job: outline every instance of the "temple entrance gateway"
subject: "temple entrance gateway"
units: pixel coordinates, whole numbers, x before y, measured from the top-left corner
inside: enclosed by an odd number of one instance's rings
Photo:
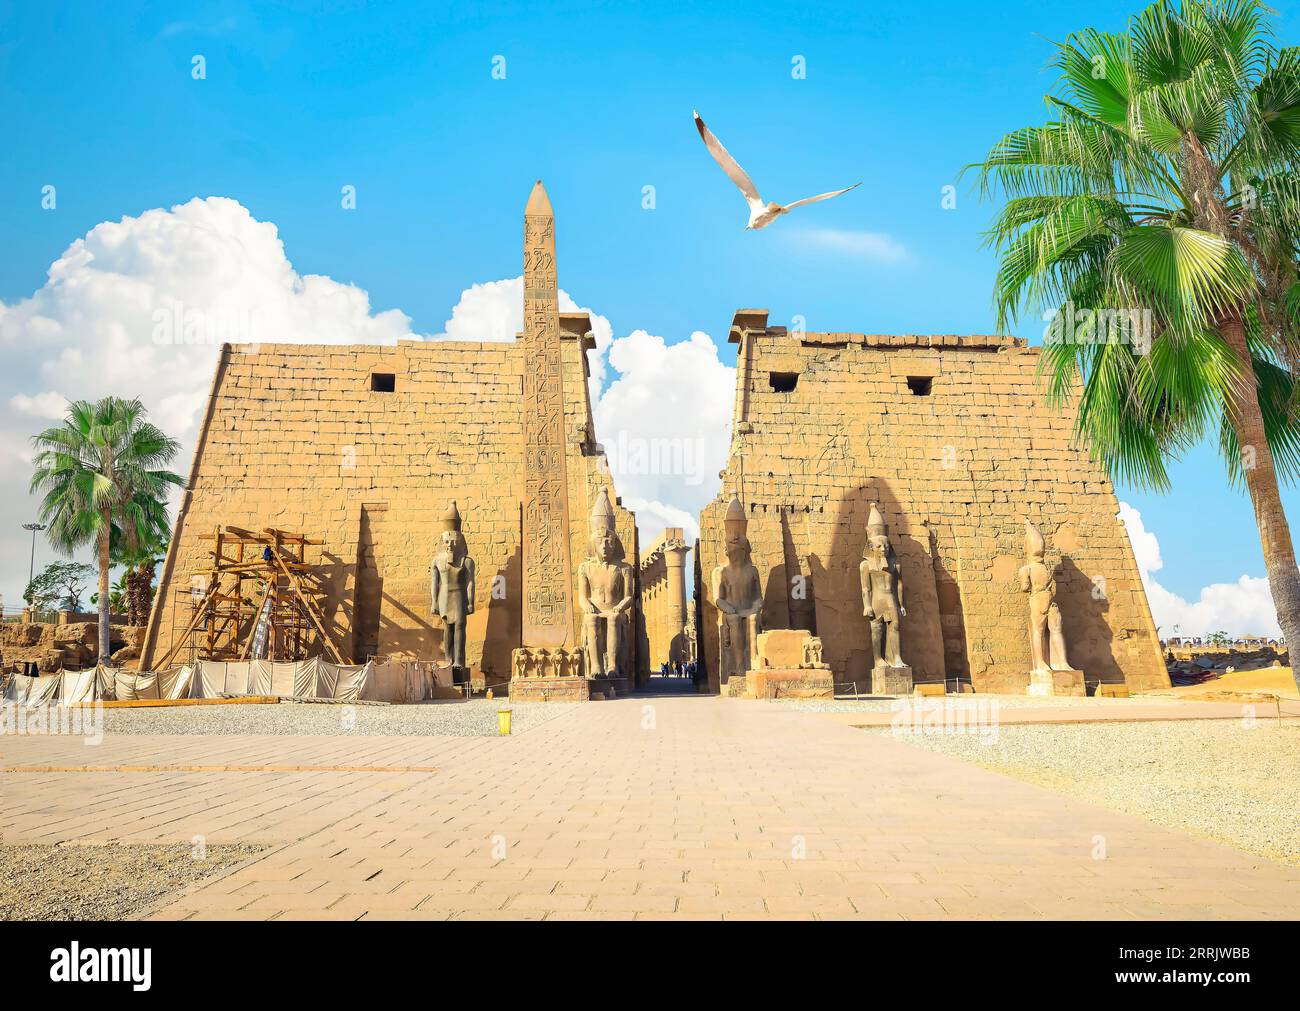
[[[158,592],[171,602],[199,576],[202,615],[168,624],[155,607],[141,652],[145,670],[170,661],[199,628],[210,653],[308,650],[342,664],[375,658],[449,665],[453,681],[529,699],[610,699],[643,687],[677,690],[679,665],[697,663],[704,691],[767,698],[906,692],[1125,693],[1169,684],[1142,584],[1109,481],[1072,438],[1073,414],[1045,406],[1035,379],[1039,352],[1011,337],[792,332],[769,325],[765,309],[740,309],[729,328],[738,363],[730,447],[717,496],[701,512],[699,541],[688,543],[682,527],[667,528],[642,551],[633,515],[619,499],[589,403],[587,352],[595,347],[588,314],[559,312],[555,215],[540,181],[530,191],[524,215],[522,329],[517,341],[403,341],[395,345],[224,345]],[[319,565],[287,558],[257,592],[210,587],[213,531],[308,531]],[[294,390],[292,411],[274,391]]]

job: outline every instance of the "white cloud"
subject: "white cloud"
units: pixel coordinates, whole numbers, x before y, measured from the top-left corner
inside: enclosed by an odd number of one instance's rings
[[[1120,515],[1128,532],[1151,606],[1154,620],[1162,636],[1203,636],[1219,631],[1234,635],[1280,636],[1280,631],[1267,579],[1243,574],[1236,582],[1212,584],[1201,589],[1198,600],[1190,602],[1159,584],[1152,575],[1164,567],[1156,535],[1146,529],[1138,510],[1121,501]]]
[[[61,417],[65,401],[111,395],[140,396],[154,421],[183,443],[173,468],[183,472],[190,457],[198,419],[221,342],[390,343],[411,336],[409,318],[400,311],[373,312],[366,291],[321,275],[299,275],[288,260],[274,223],[257,221],[239,202],[217,196],[102,223],[72,243],[49,268],[46,283],[28,298],[0,307],[0,351],[6,359],[0,390],[0,478],[7,487],[26,488],[30,480],[31,436]],[[0,545],[0,589],[9,605],[17,605],[27,572],[27,546],[15,553]],[[0,504],[0,527],[6,530],[36,518],[36,500],[22,495],[8,495]],[[49,547],[37,544],[38,561],[51,559]]]
[[[653,539],[666,526],[683,526],[695,531],[698,512],[717,492],[718,472],[724,468],[729,450],[731,416],[734,397],[735,369],[720,362],[716,346],[707,334],[696,330],[687,340],[671,344],[640,329],[611,343],[607,357],[610,370],[617,374],[592,405],[596,432],[607,453],[617,489],[631,509],[631,502],[645,503],[645,516],[638,512],[638,524],[643,540]]]
[[[623,506],[634,511],[636,515],[641,546],[644,548],[654,541],[665,528],[673,527],[682,528],[686,541],[691,542],[699,537],[698,515],[666,503],[625,496],[622,500]]]
[[[910,260],[910,255],[905,247],[890,235],[884,233],[842,229],[818,228],[793,230],[788,233],[792,240],[806,248],[825,251],[882,264],[897,264]]]
[[[444,324],[444,333],[428,338],[437,339],[481,341],[512,341],[523,328],[523,275],[514,278],[478,283],[463,291],[448,320]],[[594,399],[604,380],[604,354],[612,340],[612,327],[608,319],[587,307],[579,306],[565,289],[559,289],[559,307],[562,312],[587,312],[591,315],[592,334],[596,342],[595,354],[588,355],[591,373],[589,392]]]
[[[50,391],[30,396],[20,393],[10,398],[10,406],[19,413],[38,418],[58,420],[65,414],[68,403],[67,398],[59,393]]]

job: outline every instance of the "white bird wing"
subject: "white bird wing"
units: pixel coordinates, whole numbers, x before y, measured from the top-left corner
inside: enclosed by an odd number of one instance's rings
[[[800,206],[832,198],[844,194],[861,185],[861,181],[849,187],[834,191],[824,193],[795,201],[785,206],[785,210],[789,211]]]
[[[766,208],[766,205],[750,178],[706,125],[697,112],[694,112],[694,119],[699,133],[711,155],[742,193],[750,207]]]

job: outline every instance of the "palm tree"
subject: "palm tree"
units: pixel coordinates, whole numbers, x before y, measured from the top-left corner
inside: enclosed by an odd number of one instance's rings
[[[1300,50],[1273,45],[1269,10],[1255,0],[1187,0],[1155,3],[1131,19],[1123,34],[1084,29],[1057,45],[1058,94],[1048,95],[1049,122],[1008,133],[974,169],[986,198],[1001,190],[1007,198],[987,237],[1000,256],[994,295],[1000,329],[1015,321],[1021,309],[1054,311],[1040,365],[1051,403],[1078,397],[1077,432],[1108,471],[1139,487],[1168,490],[1167,462],[1211,433],[1216,436],[1232,482],[1244,481],[1254,508],[1273,600],[1287,644],[1300,649],[1300,574],[1279,493],[1279,477],[1292,478],[1300,465],[1300,388],[1294,381],[1300,346],[1300,286],[1296,267],[1300,226]]]
[[[140,401],[107,397],[95,403],[80,401],[70,404],[63,424],[47,430],[32,438],[37,450],[31,491],[44,493],[39,517],[50,525],[47,536],[53,548],[69,555],[84,544],[96,543],[99,571],[99,657],[104,661],[109,655],[110,615],[109,585],[111,536],[115,524],[129,544],[141,543],[151,535],[153,510],[145,502],[161,503],[169,486],[182,484],[181,477],[161,468],[175,456],[179,445],[145,419],[146,412]]]
[[[159,559],[165,554],[170,537],[170,527],[165,502],[142,490],[135,495],[136,514],[140,518],[135,527],[125,531],[114,522],[110,539],[110,555],[113,563],[125,566],[123,579],[128,625],[137,626],[147,623],[153,595],[152,585]]]

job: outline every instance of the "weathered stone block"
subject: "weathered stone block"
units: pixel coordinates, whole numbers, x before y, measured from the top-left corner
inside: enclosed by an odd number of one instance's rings
[[[1051,670],[1049,671],[1031,671],[1029,677],[1029,684],[1025,693],[1032,696],[1086,696],[1083,672],[1076,670]]]
[[[749,671],[745,678],[745,692],[748,697],[762,699],[791,698],[834,698],[834,686],[831,671],[805,668],[762,668]]]
[[[870,675],[871,694],[884,696],[905,695],[910,696],[913,692],[913,684],[912,667],[905,665],[896,667],[880,665],[873,668]]]

